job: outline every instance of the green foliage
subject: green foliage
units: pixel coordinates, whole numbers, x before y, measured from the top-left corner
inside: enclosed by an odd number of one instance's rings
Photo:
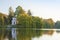
[[[42,28],[42,25],[41,18],[37,17],[33,17],[26,14],[22,14],[17,17],[18,23],[20,25],[25,26],[23,27],[34,28]]]
[[[0,13],[0,25],[4,25],[7,24],[7,15],[6,15],[2,13]]]
[[[27,13],[30,17],[32,14],[30,10],[29,9]]]
[[[33,17],[32,21],[33,19],[33,27],[40,28],[38,29],[42,28],[42,19],[38,17]]]
[[[43,20],[43,28],[53,28],[54,24],[53,20],[51,19],[45,19],[47,20]]]
[[[13,7],[9,7],[9,16],[14,16],[14,12],[12,8]]]
[[[14,14],[12,7],[9,8],[9,13],[8,18],[9,24],[11,24],[12,16],[13,18]]]
[[[16,9],[15,14],[16,15],[24,14],[25,13],[24,9],[20,6],[19,5]]]
[[[60,29],[60,21],[57,21],[55,24],[54,28]]]

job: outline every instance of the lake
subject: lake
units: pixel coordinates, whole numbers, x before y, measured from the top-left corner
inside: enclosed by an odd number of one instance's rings
[[[31,39],[34,40],[60,40],[60,28],[59,30],[55,30],[54,28],[53,33],[52,32],[53,31],[49,32],[51,31],[47,32],[47,33],[43,33],[40,37],[35,37]],[[52,33],[53,34],[50,34],[49,33],[50,32],[51,33]],[[47,29],[46,31],[48,31]]]
[[[16,30],[17,40],[60,40],[60,29],[31,29],[31,28],[17,28],[17,30]],[[2,32],[2,33],[0,33],[1,36],[0,37],[2,37],[3,36],[6,39],[8,37],[8,39],[10,39],[11,40],[13,38],[11,37],[11,30],[6,30],[5,28],[4,31]],[[0,31],[2,31],[0,30]],[[2,29],[3,30],[3,29]],[[4,33],[3,32],[4,32]],[[4,36],[3,35],[4,35]]]

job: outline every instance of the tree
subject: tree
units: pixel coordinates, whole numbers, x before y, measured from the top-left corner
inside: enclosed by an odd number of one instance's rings
[[[43,22],[43,28],[53,28],[54,26],[54,22],[51,18],[49,19],[44,19]]]
[[[7,15],[6,15],[2,13],[0,13],[0,25],[6,25],[7,23]]]
[[[9,9],[9,14],[10,16],[14,16],[14,12],[11,6]]]
[[[57,21],[54,26],[54,28],[56,28],[60,29],[60,21]]]
[[[21,6],[19,6],[16,8],[15,15],[17,15],[24,14],[25,12]]]
[[[9,21],[9,24],[11,24],[12,17],[14,16],[14,12],[11,6],[9,9],[9,13],[8,17]]]
[[[0,25],[4,25],[4,20],[3,15],[4,14],[0,13]]]
[[[35,28],[40,28],[38,29],[42,28],[42,19],[38,17],[33,17],[33,25],[37,27]]]
[[[30,10],[29,9],[27,13],[30,17],[32,15]]]
[[[26,27],[27,20],[28,16],[27,14],[20,14],[17,18],[18,24]]]

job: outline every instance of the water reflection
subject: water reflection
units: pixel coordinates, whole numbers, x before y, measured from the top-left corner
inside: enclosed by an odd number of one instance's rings
[[[32,40],[60,40],[60,32],[59,34],[56,30],[52,30],[55,31],[51,34],[53,35],[43,34],[42,36],[38,37],[32,38]]]
[[[31,28],[17,28],[16,32],[17,30],[17,40],[59,40],[60,38],[60,31],[58,30],[34,30]],[[11,31],[11,29],[1,28],[0,29],[0,40],[1,40],[8,37],[9,40],[12,40]]]

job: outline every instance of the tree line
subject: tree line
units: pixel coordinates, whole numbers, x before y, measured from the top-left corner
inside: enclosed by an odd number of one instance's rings
[[[60,22],[59,24],[60,21],[54,22],[51,18],[47,19],[44,19],[37,16],[33,16],[32,14],[34,14],[30,12],[32,11],[28,10],[27,12],[20,6],[18,6],[15,11],[15,13],[12,8],[13,7],[9,7],[9,14],[8,12],[9,15],[4,14],[0,12],[0,23],[1,27],[3,25],[11,25],[12,16],[13,18],[15,14],[16,15],[17,15],[16,19],[17,17],[17,24],[15,24],[21,26],[26,27],[39,28],[54,28],[55,27],[56,29],[56,25],[59,27]]]

